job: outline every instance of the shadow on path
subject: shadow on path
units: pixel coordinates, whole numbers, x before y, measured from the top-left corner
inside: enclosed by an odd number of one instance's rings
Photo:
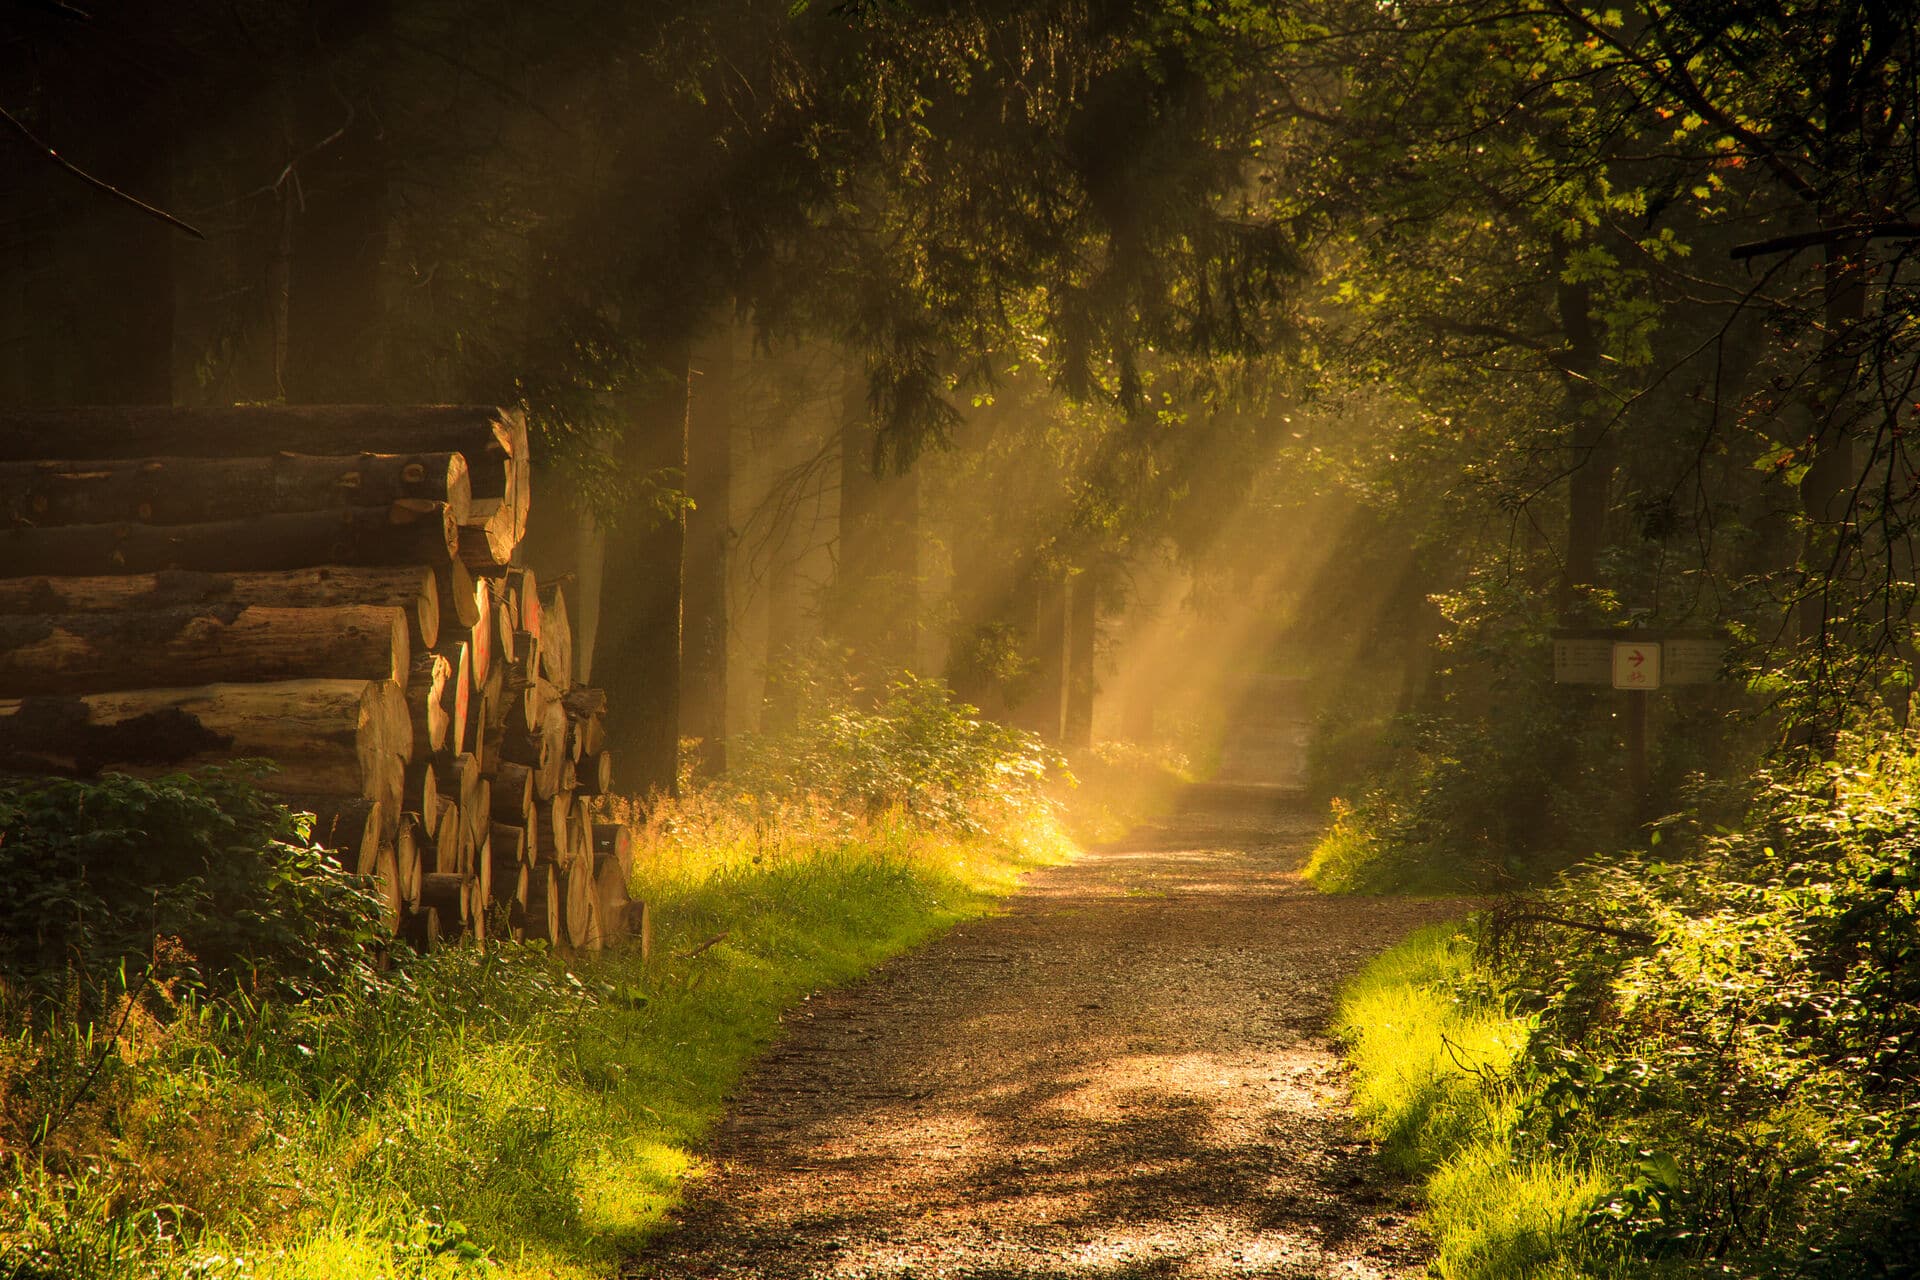
[[[631,1274],[654,1277],[812,1277],[1147,1278],[1261,1276],[1415,1277],[1424,1274],[1425,1244],[1411,1221],[1411,1192],[1381,1170],[1346,1118],[1340,1061],[1323,1033],[1338,985],[1365,960],[1419,924],[1460,912],[1459,902],[1320,897],[1298,877],[1317,822],[1298,806],[1275,812],[1186,812],[1071,865],[1036,874],[1004,915],[968,924],[848,989],[818,995],[787,1018],[787,1034],[751,1074],[710,1146],[716,1173],[692,1191],[677,1228],[654,1241]]]

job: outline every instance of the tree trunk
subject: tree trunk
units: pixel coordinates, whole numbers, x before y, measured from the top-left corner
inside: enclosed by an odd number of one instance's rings
[[[676,792],[679,732],[681,648],[681,576],[685,528],[684,515],[629,511],[621,525],[607,533],[601,626],[593,668],[607,696],[609,739],[621,772],[620,789],[641,795]],[[688,353],[684,347],[662,353],[660,378],[631,401],[621,461],[627,477],[636,480],[684,475],[687,457],[688,403]]]
[[[462,454],[441,452],[420,455],[388,454],[214,458],[163,457],[117,460],[50,460],[0,463],[0,504],[11,523],[38,526],[120,522],[173,525],[246,518],[268,513],[316,511],[339,507],[384,507],[399,499],[424,499],[448,503],[457,522],[468,518],[471,499],[466,461]]]
[[[574,650],[572,621],[566,593],[558,584],[541,588],[538,593],[542,623],[540,654],[540,666],[542,677],[562,691],[572,689],[574,681]]]
[[[1098,569],[1087,566],[1071,580],[1067,623],[1065,712],[1062,741],[1066,747],[1083,748],[1091,746],[1095,696],[1097,688],[1096,657],[1098,633]]]
[[[727,608],[728,554],[730,538],[733,336],[730,323],[723,321],[694,353],[688,436],[687,491],[693,505],[687,514],[683,566],[683,630],[680,735],[696,742],[694,765],[697,776],[713,778],[726,770],[728,613]]]
[[[1036,597],[1033,630],[1029,639],[1029,654],[1036,667],[1028,694],[1016,710],[1017,722],[1053,743],[1063,742],[1068,691],[1067,658],[1068,592],[1066,583],[1056,575],[1043,571],[1031,585]]]
[[[434,570],[412,566],[334,566],[274,572],[230,573],[179,571],[108,576],[0,578],[0,614],[85,614],[206,608],[390,606],[402,609],[408,617],[412,647],[423,650],[432,648],[439,640],[441,608]]]
[[[394,454],[462,453],[467,464],[471,497],[511,499],[517,507],[531,499],[526,473],[530,445],[523,411],[492,406],[345,404],[309,406],[248,405],[212,408],[178,408],[161,405],[90,406],[65,409],[0,408],[0,461],[135,459],[158,457],[234,458],[286,453],[331,456],[360,451]]]
[[[385,783],[394,763],[410,753],[411,727],[402,692],[393,682],[319,679],[255,684],[215,684],[192,688],[134,690],[78,696],[0,700],[0,767],[90,775],[107,768],[152,774],[223,762],[238,757],[263,756],[277,760],[281,768],[263,783],[269,790],[306,795],[362,796],[387,802]]]
[[[380,339],[385,331],[385,263],[389,238],[389,166],[377,85],[351,83],[349,71],[329,57],[299,82],[292,116],[297,135],[307,146],[296,163],[300,200],[294,217],[288,267],[287,348],[284,376],[287,398],[294,403],[374,402],[387,398]],[[350,6],[376,31],[387,27],[386,3]],[[339,19],[321,9],[315,36],[322,40]]]
[[[1609,426],[1596,399],[1594,380],[1600,366],[1600,338],[1591,315],[1591,291],[1587,285],[1558,282],[1556,295],[1559,318],[1567,343],[1562,366],[1566,387],[1564,401],[1569,423],[1568,521],[1564,567],[1557,600],[1557,613],[1563,622],[1573,622],[1580,612],[1581,591],[1597,584],[1599,555],[1605,543],[1611,484],[1615,466]],[[1555,254],[1555,268],[1564,268],[1563,255]]]
[[[1854,489],[1861,479],[1853,448],[1856,424],[1846,419],[1844,407],[1855,378],[1857,359],[1849,344],[1866,310],[1866,268],[1862,244],[1836,243],[1825,250],[1823,307],[1827,345],[1821,354],[1813,406],[1815,450],[1799,487],[1806,528],[1801,563],[1807,580],[1798,613],[1801,643],[1823,649],[1835,641],[1830,588],[1847,575],[1853,544],[1848,536],[1849,510]]]
[[[852,650],[854,671],[873,693],[892,672],[912,669],[918,658],[918,477],[913,474],[887,474],[880,470],[877,430],[868,411],[865,376],[851,371],[843,379],[841,418],[841,474],[838,564],[829,613],[831,632]]]
[[[534,868],[531,874],[523,925],[527,937],[546,940],[556,945],[563,945],[565,940],[562,925],[562,891],[556,869],[551,864]]]
[[[370,874],[375,865],[379,851],[390,835],[388,828],[390,817],[378,801],[362,798],[288,796],[283,798],[289,810],[311,812],[315,817],[309,836],[313,845],[335,851],[344,870],[358,874]]]
[[[121,573],[150,573],[178,569],[213,572],[286,570],[321,564],[380,565],[449,563],[455,553],[458,529],[446,504],[405,499],[388,506],[262,515],[247,519],[167,526],[116,524],[76,525],[0,530],[0,575],[15,577],[46,575],[77,576]]]
[[[559,872],[563,897],[562,922],[567,946],[576,949],[593,949],[599,935],[594,920],[596,889],[591,859],[584,865],[571,863]]]
[[[458,531],[458,559],[475,575],[498,576],[510,566],[518,541],[513,529],[510,508],[500,499],[475,499],[472,504],[469,518],[460,524]]]
[[[409,649],[404,611],[388,606],[342,606],[302,609],[226,606],[130,612],[0,616],[0,696],[13,697],[196,685],[220,680],[242,682],[311,678],[406,679]]]
[[[48,236],[59,238],[40,264],[50,284],[49,308],[34,317],[38,343],[48,344],[32,357],[48,371],[66,371],[69,381],[48,399],[70,401],[81,398],[120,404],[169,404],[173,397],[176,232],[145,215],[85,188],[48,166],[38,165],[52,208]],[[172,203],[172,163],[175,108],[164,75],[137,58],[111,52],[113,41],[138,39],[114,14],[103,15],[91,36],[53,50],[46,66],[45,137],[61,154],[110,184],[160,208]],[[17,151],[10,166],[17,182],[28,162]]]

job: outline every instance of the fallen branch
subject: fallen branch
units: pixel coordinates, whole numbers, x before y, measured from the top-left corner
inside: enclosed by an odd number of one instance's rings
[[[680,960],[689,960],[697,957],[729,936],[728,931],[723,931],[688,951],[675,953],[674,958]]]

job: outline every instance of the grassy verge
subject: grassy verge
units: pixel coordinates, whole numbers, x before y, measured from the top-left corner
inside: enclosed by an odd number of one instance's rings
[[[1456,924],[1422,929],[1375,960],[1343,991],[1336,1022],[1354,1071],[1355,1108],[1391,1164],[1424,1181],[1429,1228],[1436,1239],[1438,1274],[1460,1280],[1607,1275],[1604,1265],[1585,1251],[1584,1223],[1617,1181],[1605,1169],[1551,1152],[1515,1149],[1524,1095],[1511,1074],[1528,1041],[1529,1026],[1477,969],[1470,944]]]
[[[7,1186],[0,1193],[0,1277],[245,1277],[600,1276],[656,1227],[699,1167],[697,1147],[746,1065],[776,1033],[779,1013],[814,989],[844,981],[963,919],[988,912],[1026,868],[1068,856],[1069,842],[1040,819],[966,838],[885,822],[762,822],[683,810],[655,821],[636,875],[635,893],[654,904],[659,927],[651,963],[629,953],[562,962],[531,946],[448,950],[422,960],[377,992],[298,1005],[177,999],[157,1016],[130,1000],[118,1025],[65,1037],[11,1018],[0,1051],[0,1107],[14,1117],[59,1115],[51,1133],[16,1124],[4,1153]]]

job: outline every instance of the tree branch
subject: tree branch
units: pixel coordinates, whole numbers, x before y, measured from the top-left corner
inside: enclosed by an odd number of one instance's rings
[[[1854,224],[1806,232],[1738,245],[1728,251],[1733,260],[1744,260],[1764,255],[1826,245],[1852,239],[1895,238],[1920,238],[1920,222],[1876,222]]]
[[[45,158],[87,184],[115,199],[167,224],[199,241],[206,241],[204,234],[191,225],[169,213],[145,202],[76,166],[39,138],[21,120],[0,106],[0,118],[32,147],[42,153]]]

